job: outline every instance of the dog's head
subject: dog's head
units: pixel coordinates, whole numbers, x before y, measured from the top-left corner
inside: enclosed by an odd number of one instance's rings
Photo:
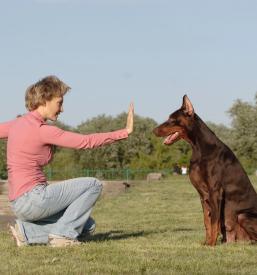
[[[195,115],[193,106],[189,99],[185,94],[183,97],[183,102],[181,108],[176,111],[169,116],[168,120],[163,123],[155,128],[153,131],[156,136],[161,137],[165,137],[164,144],[169,145],[170,145],[179,140],[179,139],[183,139],[188,140],[188,134],[190,130],[192,127],[194,120],[194,115]]]

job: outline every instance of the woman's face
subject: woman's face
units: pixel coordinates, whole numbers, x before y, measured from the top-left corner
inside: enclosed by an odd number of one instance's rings
[[[56,121],[58,117],[58,116],[62,111],[63,113],[63,97],[54,97],[52,100],[48,101],[46,101],[45,109],[46,111],[46,118],[52,121]]]

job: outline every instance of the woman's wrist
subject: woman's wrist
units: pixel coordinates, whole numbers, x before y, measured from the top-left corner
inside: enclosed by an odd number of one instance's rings
[[[132,130],[127,128],[125,128],[129,136],[132,132]]]

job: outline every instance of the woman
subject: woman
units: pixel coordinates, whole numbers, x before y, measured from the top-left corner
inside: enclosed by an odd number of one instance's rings
[[[28,113],[11,121],[0,124],[0,138],[8,138],[7,147],[7,158],[9,189],[9,198],[13,211],[17,217],[16,224],[10,227],[13,236],[16,241],[17,246],[23,246],[31,244],[48,244],[53,247],[59,247],[79,244],[78,237],[82,237],[94,231],[95,225],[94,221],[90,216],[92,209],[102,190],[102,185],[96,178],[76,178],[53,184],[48,184],[42,168],[49,163],[52,157],[52,145],[77,149],[85,149],[97,147],[127,138],[133,131],[133,120],[134,108],[132,103],[129,109],[126,128],[108,133],[101,133],[85,135],[66,131],[52,125],[47,125],[47,120],[56,121],[58,116],[63,110],[63,97],[70,88],[55,76],[47,76],[27,89],[25,99]]]

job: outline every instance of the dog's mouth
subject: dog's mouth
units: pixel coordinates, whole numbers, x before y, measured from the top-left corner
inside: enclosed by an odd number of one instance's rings
[[[179,139],[180,135],[179,132],[176,132],[171,134],[165,138],[164,143],[166,145],[170,145],[172,144]]]

